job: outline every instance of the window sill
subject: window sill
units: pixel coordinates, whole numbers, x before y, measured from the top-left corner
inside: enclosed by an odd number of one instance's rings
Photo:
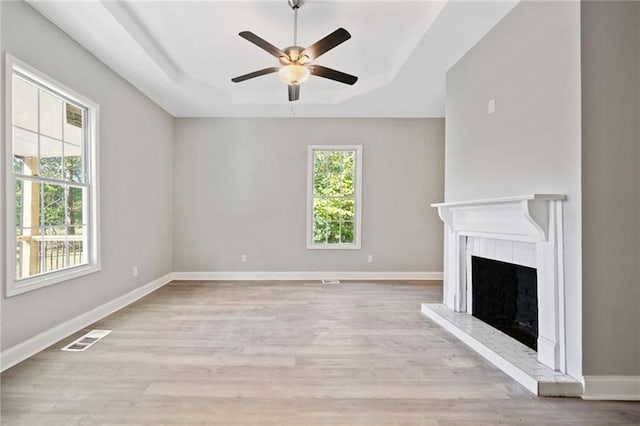
[[[56,284],[97,272],[101,270],[100,265],[92,264],[94,265],[85,265],[69,268],[58,272],[31,278],[19,281],[15,281],[12,279],[8,280],[8,284],[6,290],[6,298],[14,296],[52,285]]]
[[[358,242],[357,244],[325,244],[321,245],[317,244],[307,244],[307,250],[361,250],[361,246]]]

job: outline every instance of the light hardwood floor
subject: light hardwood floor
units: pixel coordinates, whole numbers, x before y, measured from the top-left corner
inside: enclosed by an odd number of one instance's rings
[[[335,285],[295,282],[173,283],[95,324],[90,328],[113,329],[113,333],[83,353],[60,352],[60,348],[82,334],[77,333],[1,375],[1,425],[211,424],[240,425],[464,425],[527,424],[536,425],[599,425],[640,424],[640,404],[609,402],[589,402],[576,399],[536,398],[420,313],[420,303],[441,301],[441,284],[424,282],[346,283]]]

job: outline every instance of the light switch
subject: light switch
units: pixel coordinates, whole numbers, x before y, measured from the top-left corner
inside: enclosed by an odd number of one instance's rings
[[[488,114],[494,114],[496,109],[496,102],[495,98],[493,98],[488,101]]]

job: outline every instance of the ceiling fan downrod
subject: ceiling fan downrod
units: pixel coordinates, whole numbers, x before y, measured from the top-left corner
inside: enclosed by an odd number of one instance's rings
[[[289,6],[293,9],[294,13],[294,27],[293,42],[293,46],[297,46],[297,39],[298,17],[298,9],[304,4],[304,0],[288,0]]]

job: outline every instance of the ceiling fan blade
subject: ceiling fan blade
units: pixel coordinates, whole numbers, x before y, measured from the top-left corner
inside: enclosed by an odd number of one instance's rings
[[[300,95],[300,85],[289,85],[288,87],[288,91],[289,101],[291,102],[296,101],[299,99]]]
[[[352,85],[358,81],[358,77],[335,70],[323,66],[317,65],[313,65],[308,67],[311,74],[317,76],[340,82],[345,84]]]
[[[308,56],[311,60],[315,60],[323,54],[350,39],[351,37],[350,33],[342,27],[308,47],[301,54]]]
[[[256,45],[269,53],[279,59],[279,58],[283,57],[288,58],[285,52],[253,33],[249,31],[244,31],[239,33],[240,37],[241,37]]]
[[[277,72],[280,69],[277,67],[270,67],[243,75],[236,77],[232,79],[232,82],[237,83],[257,77]]]

